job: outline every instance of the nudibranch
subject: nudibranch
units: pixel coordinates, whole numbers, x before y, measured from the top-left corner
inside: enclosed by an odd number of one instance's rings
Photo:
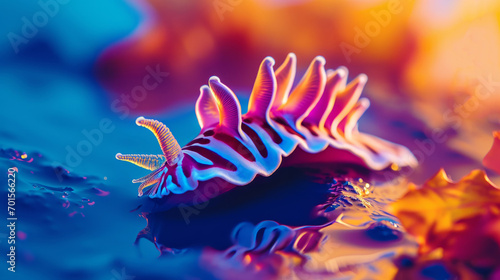
[[[196,113],[201,129],[200,134],[182,148],[167,127],[160,121],[137,117],[136,124],[152,131],[160,144],[163,155],[116,155],[117,159],[130,162],[153,172],[132,182],[141,184],[138,190],[139,197],[146,194],[153,198],[161,198],[170,194],[186,194],[216,179],[220,188],[217,192],[224,192],[234,187],[249,184],[257,175],[270,176],[280,165],[283,158],[287,157],[300,147],[304,161],[354,162],[372,170],[383,170],[391,166],[414,167],[418,162],[407,148],[358,131],[357,121],[369,106],[369,99],[359,97],[368,78],[363,73],[347,84],[347,69],[343,67],[333,70],[325,70],[325,59],[320,56],[314,58],[301,80],[293,87],[296,70],[296,56],[291,52],[283,64],[274,72],[274,58],[266,57],[261,63],[250,98],[247,113],[242,115],[240,103],[234,93],[215,76],[210,78],[208,84],[200,87],[200,95],[196,103]]]

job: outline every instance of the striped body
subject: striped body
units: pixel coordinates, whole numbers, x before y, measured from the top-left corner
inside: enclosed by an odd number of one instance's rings
[[[117,155],[118,159],[128,161],[154,171],[149,176],[133,181],[142,183],[139,189],[140,196],[147,187],[152,186],[144,192],[152,198],[160,198],[171,193],[180,194],[197,189],[202,184],[218,177],[232,186],[245,185],[252,181],[256,175],[269,176],[280,166],[283,158],[289,156],[299,147],[312,157],[306,160],[310,162],[321,158],[321,154],[329,150],[329,155],[343,154],[343,157],[325,157],[330,162],[356,163],[373,170],[382,170],[394,164],[401,166],[416,166],[416,160],[409,149],[357,131],[357,122],[370,103],[366,98],[358,99],[366,82],[366,76],[362,75],[347,84],[347,70],[342,67],[334,71],[324,69],[325,62],[322,57],[315,58],[302,79],[292,91],[292,86],[295,74],[295,56],[291,53],[283,64],[274,72],[274,60],[268,56],[262,63],[251,96],[247,113],[242,116],[240,105],[234,93],[214,76],[209,81],[209,86],[203,86],[195,109],[201,128],[200,134],[181,149],[166,127],[160,122],[138,118],[137,123],[148,128],[154,132],[165,155]]]

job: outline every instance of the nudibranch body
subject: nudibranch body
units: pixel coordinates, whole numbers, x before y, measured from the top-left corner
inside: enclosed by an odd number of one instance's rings
[[[289,54],[282,65],[274,72],[274,60],[270,57],[266,57],[261,64],[250,98],[247,114],[242,115],[240,104],[234,93],[216,77],[211,77],[207,86],[202,86],[196,105],[196,113],[201,129],[200,134],[193,140],[181,148],[167,127],[159,121],[139,117],[136,121],[137,125],[145,127],[152,131],[158,140],[164,155],[116,155],[117,159],[131,162],[154,172],[142,178],[133,180],[134,183],[140,182],[139,195],[147,194],[152,198],[160,198],[171,194],[181,194],[197,189],[202,184],[216,178],[227,183],[222,192],[239,185],[246,185],[254,179],[256,175],[269,176],[280,166],[283,157],[287,157],[299,146],[308,156],[308,161],[325,159],[321,154],[328,154],[326,159],[331,162],[355,162],[373,170],[382,170],[392,165],[405,166],[415,166],[418,162],[407,148],[358,131],[357,122],[369,105],[369,99],[359,97],[368,78],[362,74],[347,84],[347,69],[341,67],[335,70],[325,70],[325,60],[320,55],[313,60],[300,82],[292,90],[296,69],[296,59],[294,54]],[[352,159],[346,159],[346,153]]]

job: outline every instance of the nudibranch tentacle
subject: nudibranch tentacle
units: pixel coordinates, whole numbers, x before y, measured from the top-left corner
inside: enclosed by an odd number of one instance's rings
[[[161,155],[139,155],[135,154],[123,155],[119,152],[116,156],[117,159],[124,161],[130,162],[140,167],[150,170],[155,170],[159,168],[164,164],[165,160],[165,156]]]
[[[219,113],[219,125],[235,133],[238,137],[243,137],[243,134],[241,130],[241,106],[235,94],[228,87],[221,83],[218,77],[211,77],[209,80],[209,86],[215,98],[216,103]]]
[[[200,134],[193,140],[181,148],[167,127],[159,121],[149,120],[139,117],[135,123],[151,130],[158,140],[164,155],[125,155],[117,154],[117,159],[131,162],[146,169],[153,170],[151,174],[133,181],[142,183],[139,188],[139,196],[146,194],[153,198],[159,198],[171,194],[182,194],[198,188],[200,184],[218,178],[230,184],[221,191],[226,191],[234,186],[249,184],[257,175],[270,176],[281,164],[282,158],[288,156],[298,147],[318,160],[327,158],[331,162],[346,163],[345,153],[349,154],[353,161],[373,170],[382,170],[394,164],[400,167],[417,165],[417,160],[407,148],[358,131],[358,121],[370,104],[369,99],[359,97],[367,81],[366,75],[360,75],[347,85],[348,70],[343,67],[333,70],[325,70],[325,59],[319,55],[312,61],[303,77],[296,87],[292,89],[296,68],[296,58],[294,54],[289,54],[284,62],[275,72],[273,68],[275,63],[271,57],[266,57],[260,65],[249,103],[248,112],[242,116],[240,103],[233,92],[216,77],[211,77],[207,86],[202,86],[196,105],[196,113],[201,129]],[[330,158],[330,154],[343,156]]]
[[[347,70],[340,68],[334,71],[330,69],[326,72],[327,80],[325,84],[325,90],[317,104],[310,113],[304,120],[303,124],[317,124],[318,128],[324,128],[327,119],[333,107],[335,100],[336,94],[341,88],[342,84],[345,84],[347,77]]]
[[[284,117],[290,118],[295,122],[291,125],[298,127],[301,125],[302,121],[311,111],[320,99],[322,93],[323,93],[326,82],[326,73],[324,67],[326,63],[325,59],[322,57],[316,57],[311,63],[305,74],[300,82],[290,94],[287,101],[277,110],[279,114]]]
[[[136,119],[136,124],[147,128],[154,133],[159,143],[165,157],[167,164],[171,166],[178,162],[182,155],[181,147],[173,136],[169,129],[162,123],[156,120],[151,120],[140,117]]]
[[[275,98],[272,105],[272,111],[274,111],[287,102],[288,98],[288,95],[291,90],[296,73],[296,57],[294,53],[290,53],[287,57],[284,63],[277,69],[275,73],[277,85],[277,89],[275,94]]]
[[[261,64],[250,98],[248,107],[247,116],[253,116],[265,119],[269,121],[269,114],[273,103],[275,98],[275,93],[277,88],[277,84],[276,79],[274,72],[273,67],[275,63],[274,59],[270,57],[266,57]]]
[[[205,85],[200,88],[200,95],[196,103],[196,114],[202,131],[204,131],[210,127],[216,126],[219,122],[219,111],[217,107],[216,102],[212,93],[211,92],[209,87]]]

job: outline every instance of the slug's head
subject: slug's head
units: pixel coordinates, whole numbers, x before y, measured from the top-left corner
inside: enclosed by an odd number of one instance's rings
[[[174,168],[183,159],[183,154],[180,146],[168,128],[162,123],[156,120],[145,119],[144,117],[138,117],[135,124],[146,128],[153,132],[159,142],[163,155],[157,155],[132,154],[124,155],[120,153],[116,154],[116,159],[129,162],[146,169],[154,171],[147,176],[133,180],[133,183],[141,183],[138,190],[138,195],[143,196],[143,190],[151,185],[156,184],[156,186],[149,190],[150,193],[161,184],[169,168]]]

